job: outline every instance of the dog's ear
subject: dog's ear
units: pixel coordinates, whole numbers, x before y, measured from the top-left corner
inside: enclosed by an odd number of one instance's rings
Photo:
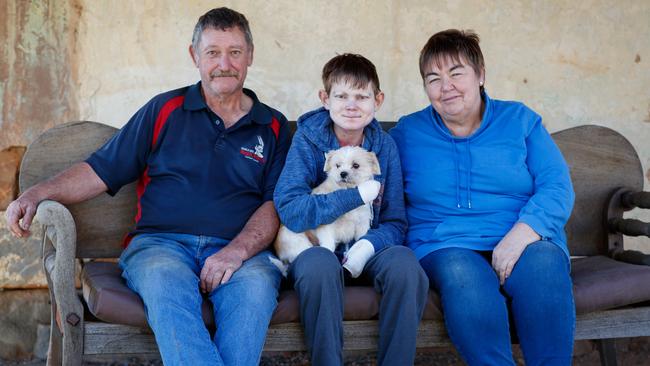
[[[380,166],[377,158],[375,153],[371,152],[367,152],[367,160],[371,168],[374,175],[380,175],[381,173]]]
[[[329,152],[325,153],[325,161],[323,171],[327,172],[330,170],[331,166],[331,158],[334,153],[334,150],[330,150]]]

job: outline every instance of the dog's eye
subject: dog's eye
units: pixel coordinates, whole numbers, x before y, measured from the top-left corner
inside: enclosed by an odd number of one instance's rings
[[[359,168],[359,164],[357,163],[353,163],[352,167],[355,169],[358,169]]]
[[[341,164],[335,164],[336,166],[336,168],[340,168]]]

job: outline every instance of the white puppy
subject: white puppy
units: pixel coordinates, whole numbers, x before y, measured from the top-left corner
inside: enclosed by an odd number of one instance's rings
[[[347,243],[354,239],[355,241],[367,233],[370,227],[372,216],[372,202],[379,193],[380,183],[374,180],[374,176],[380,174],[379,163],[375,154],[360,147],[347,146],[327,153],[324,167],[327,177],[325,181],[311,191],[313,195],[325,194],[342,189],[357,187],[365,204],[344,214],[330,224],[320,226],[308,232],[296,233],[281,225],[277,236],[274,245],[279,261],[271,259],[283,272],[285,276],[288,265],[303,251],[315,245],[319,245],[333,251],[339,243]]]

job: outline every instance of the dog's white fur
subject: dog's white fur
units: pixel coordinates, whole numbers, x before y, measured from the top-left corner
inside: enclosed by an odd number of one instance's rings
[[[360,147],[347,146],[328,152],[324,166],[324,170],[327,174],[327,179],[311,191],[313,195],[325,194],[342,189],[353,188],[366,181],[373,180],[375,175],[380,174],[379,163],[375,154]],[[318,239],[318,245],[334,251],[338,243],[347,243],[353,239],[356,241],[368,232],[372,218],[372,207],[371,202],[347,212],[330,224],[320,226],[312,231],[313,236]],[[313,246],[308,237],[305,233],[296,233],[281,225],[277,236],[274,245],[279,261],[271,259],[273,263],[280,268],[285,276],[289,264],[303,251]]]

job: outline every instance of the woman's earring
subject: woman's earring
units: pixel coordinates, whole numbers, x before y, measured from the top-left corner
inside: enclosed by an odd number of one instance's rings
[[[483,86],[484,82],[482,81],[480,81],[479,85],[482,86]]]

